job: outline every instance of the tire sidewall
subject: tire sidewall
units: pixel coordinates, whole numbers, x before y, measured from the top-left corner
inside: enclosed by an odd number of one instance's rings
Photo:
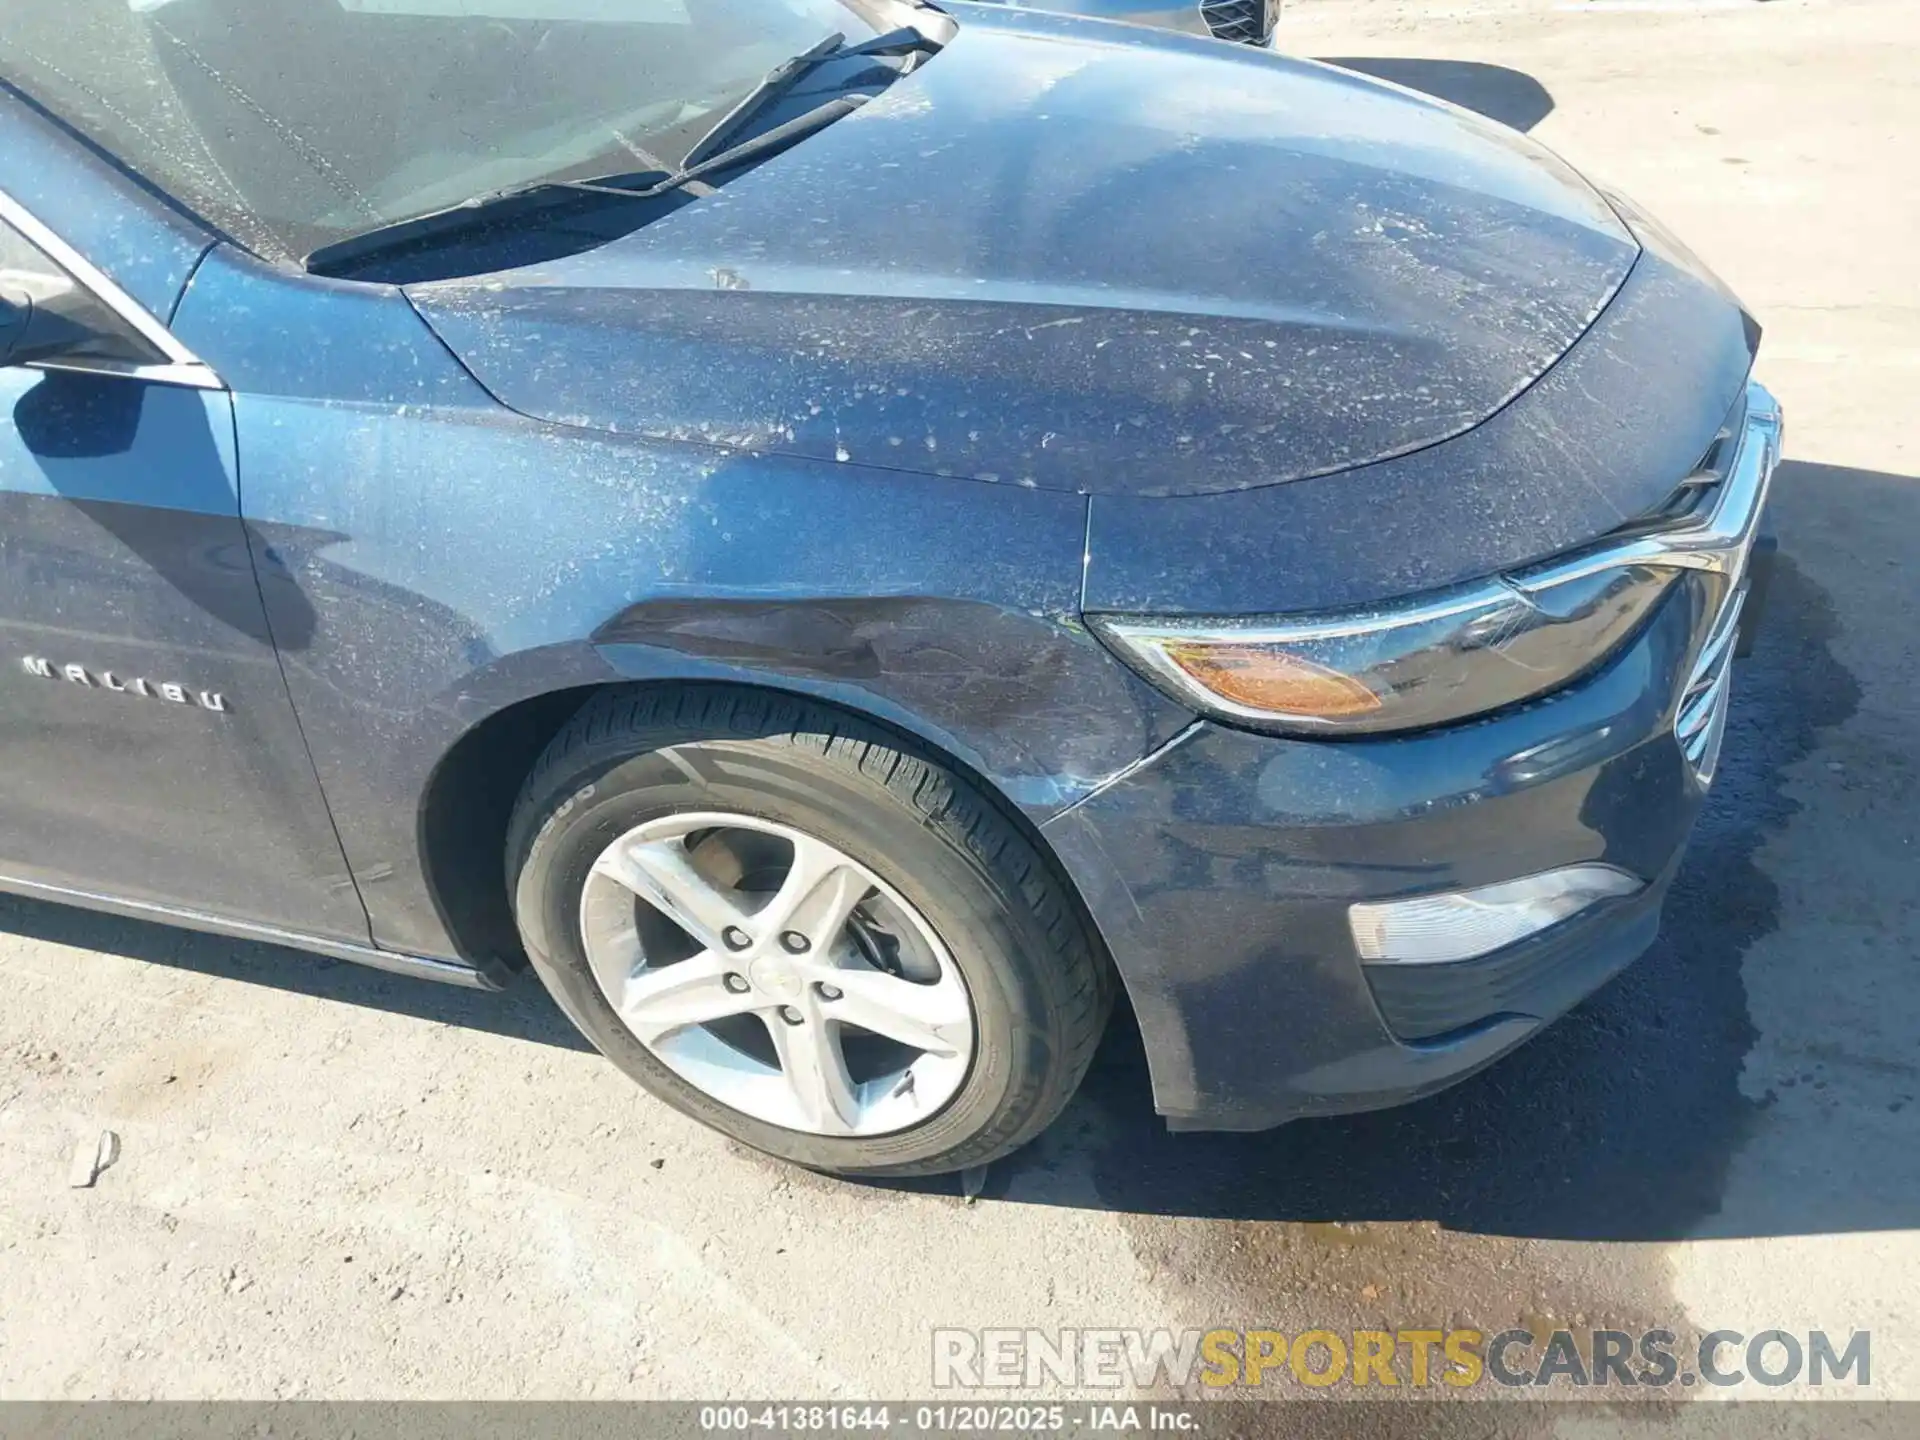
[[[555,779],[549,794],[565,793],[525,845],[514,897],[530,959],[562,1008],[606,1057],[675,1108],[750,1146],[812,1168],[872,1174],[921,1169],[948,1152],[980,1148],[1021,1130],[1048,1073],[1047,998],[1018,958],[1047,952],[1026,907],[993,868],[879,780],[791,740],[699,740],[590,765]],[[816,836],[867,866],[919,912],[943,942],[969,994],[975,1021],[974,1051],[965,1082],[940,1112],[906,1131],[871,1137],[821,1137],[763,1122],[710,1097],[659,1061],[619,1020],[589,968],[580,932],[580,898],[591,867],[609,844],[642,822],[689,811],[729,812],[773,822]]]

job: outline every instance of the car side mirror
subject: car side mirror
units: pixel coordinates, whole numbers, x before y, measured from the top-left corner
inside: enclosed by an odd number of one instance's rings
[[[90,341],[93,333],[48,303],[37,303],[32,293],[18,286],[0,284],[0,367],[9,367],[56,359],[77,352]]]

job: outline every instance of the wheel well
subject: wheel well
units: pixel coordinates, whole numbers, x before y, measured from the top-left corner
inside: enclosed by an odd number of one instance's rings
[[[525,699],[492,714],[461,737],[438,764],[429,782],[419,822],[423,866],[437,911],[460,955],[477,961],[495,959],[517,969],[526,963],[510,906],[504,867],[505,836],[520,787],[541,753],[570,718],[603,687],[589,686],[556,691]]]
[[[422,861],[437,911],[457,947],[457,953],[476,960],[496,959],[516,969],[526,964],[511,908],[504,853],[513,808],[525,779],[548,744],[580,709],[602,691],[671,687],[698,682],[703,688],[724,682],[639,681],[567,688],[517,702],[486,718],[461,737],[438,764],[428,785],[420,819]],[[808,702],[841,711],[897,736],[904,747],[922,752],[963,776],[998,806],[1054,871],[1093,935],[1098,936],[1077,886],[1035,823],[1007,798],[989,778],[927,739],[868,713],[808,695]],[[789,694],[772,687],[738,685],[733,689]]]

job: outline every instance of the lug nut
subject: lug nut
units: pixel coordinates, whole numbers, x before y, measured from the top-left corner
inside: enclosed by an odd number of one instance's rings
[[[728,948],[737,951],[749,948],[752,942],[750,936],[743,930],[737,927],[728,926],[722,933],[722,940]]]
[[[751,986],[745,976],[737,973],[727,973],[723,979],[723,984],[729,992],[737,994],[747,993]]]
[[[781,943],[788,952],[798,954],[806,952],[810,947],[810,942],[806,936],[796,931],[789,931],[783,933],[781,937]]]
[[[797,1026],[803,1024],[803,1017],[798,1010],[790,1006],[781,1006],[779,1012],[780,1016],[787,1024]]]
[[[839,1000],[843,993],[839,988],[826,984],[819,986],[819,993],[822,999],[829,1002]]]

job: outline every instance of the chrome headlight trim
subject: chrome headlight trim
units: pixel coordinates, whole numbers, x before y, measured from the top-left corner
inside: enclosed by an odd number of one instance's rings
[[[1089,615],[1089,625],[1150,682],[1200,713],[1265,730],[1310,734],[1379,734],[1460,721],[1552,692],[1588,673],[1629,638],[1618,626],[1597,637],[1606,642],[1579,662],[1522,693],[1512,684],[1496,688],[1492,703],[1451,713],[1428,712],[1408,720],[1385,714],[1335,719],[1265,708],[1234,699],[1202,684],[1175,660],[1175,650],[1274,648],[1311,654],[1332,644],[1376,642],[1384,653],[1398,637],[1428,636],[1428,647],[1502,649],[1516,637],[1559,622],[1552,601],[1606,577],[1658,575],[1667,585],[1689,570],[1713,577],[1717,634],[1743,588],[1747,564],[1781,449],[1783,426],[1780,406],[1764,385],[1748,382],[1737,444],[1707,503],[1669,525],[1627,531],[1519,571],[1377,605],[1295,617],[1164,617]]]
[[[1529,583],[1549,583],[1625,564],[1703,571],[1723,578],[1729,595],[1742,581],[1781,451],[1784,429],[1783,414],[1776,399],[1763,385],[1750,380],[1746,388],[1746,413],[1738,448],[1709,509],[1672,527],[1598,543],[1572,555],[1528,570]]]

